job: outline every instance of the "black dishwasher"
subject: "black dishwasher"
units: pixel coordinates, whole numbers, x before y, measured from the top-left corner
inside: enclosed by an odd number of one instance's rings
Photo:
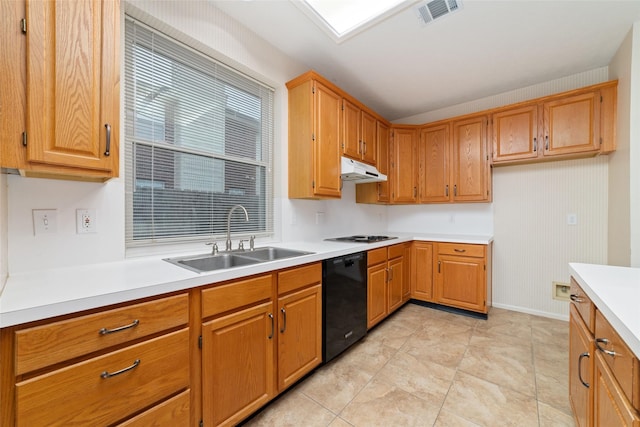
[[[323,260],[323,282],[322,286],[323,300],[323,362],[326,363],[341,353],[365,335],[367,330],[367,255],[365,251],[359,253]]]

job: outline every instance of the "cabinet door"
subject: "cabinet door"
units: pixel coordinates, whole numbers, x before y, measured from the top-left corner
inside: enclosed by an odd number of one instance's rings
[[[377,123],[377,167],[379,171],[387,176],[387,181],[383,182],[377,183],[378,189],[378,194],[377,198],[378,202],[389,202],[390,198],[390,182],[391,178],[389,169],[389,145],[391,132],[390,131],[390,127],[379,121]]]
[[[483,260],[478,258],[444,255],[438,255],[437,270],[435,285],[435,302],[464,309],[482,312],[486,312],[485,298],[486,294],[486,286]]]
[[[267,302],[211,321],[203,324],[202,373],[203,399],[203,421],[206,426],[233,425],[262,406],[274,396],[274,341],[276,329],[272,302]]]
[[[361,148],[362,161],[376,166],[377,154],[377,143],[376,139],[377,123],[375,117],[365,111],[361,111],[361,139],[362,143]]]
[[[315,196],[340,197],[341,192],[340,187],[341,182],[340,177],[341,170],[340,149],[340,122],[341,100],[340,96],[316,81],[314,99],[315,104],[314,141],[314,148],[315,157],[313,165],[314,171],[314,180],[313,184]]]
[[[391,313],[401,306],[403,302],[404,270],[404,257],[400,257],[389,260],[388,265],[389,272],[388,273],[388,313]]]
[[[585,427],[592,426],[593,404],[593,391],[594,341],[593,337],[585,325],[575,307],[571,304],[570,313],[569,381],[569,397],[577,427]]]
[[[484,115],[472,118],[453,122],[453,158],[452,162],[453,172],[452,178],[453,190],[453,201],[485,201],[489,199],[489,190],[488,186],[489,176],[487,145],[487,119]]]
[[[281,391],[290,386],[322,362],[322,296],[321,285],[319,284],[279,298],[278,303],[278,390]]]
[[[102,171],[105,177],[118,175],[119,98],[119,55],[120,17],[118,1],[30,1],[26,2],[26,12],[29,29],[26,34],[27,44],[27,161],[35,163]]]
[[[637,413],[631,405],[620,388],[615,378],[609,369],[600,352],[595,352],[594,382],[593,425],[598,426],[615,426],[636,427],[640,427],[640,419]]]
[[[412,249],[412,243],[404,243],[403,267],[403,271],[402,294],[403,294],[402,299],[403,303],[407,301],[411,298],[411,287]]]
[[[368,294],[367,315],[368,320],[367,325],[369,329],[386,317],[388,312],[387,283],[387,264],[385,262],[368,268],[367,296]]]
[[[449,132],[450,127],[448,123],[442,125],[430,127],[422,129],[420,133],[419,150],[419,196],[420,202],[448,202],[450,199],[450,188],[449,149],[450,145]]]
[[[346,99],[342,99],[342,154],[345,156],[360,160],[361,156],[361,152],[360,117],[361,111],[359,107],[350,102]]]
[[[416,129],[407,129],[397,128],[393,130],[393,136],[391,160],[392,188],[392,203],[415,203],[417,200],[417,188],[416,135]]]
[[[551,156],[578,153],[597,152],[599,148],[600,108],[598,91],[572,96],[549,102],[544,103],[544,152],[544,156]]]
[[[534,159],[538,157],[539,153],[538,144],[538,104],[533,104],[528,106],[517,108],[496,113],[492,117],[492,130],[493,148],[492,159],[493,163],[497,163],[518,160]]]
[[[411,297],[423,301],[433,301],[433,244],[422,242],[414,242],[412,254]]]

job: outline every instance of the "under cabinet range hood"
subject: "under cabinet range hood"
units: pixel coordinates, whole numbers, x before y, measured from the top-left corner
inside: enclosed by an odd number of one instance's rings
[[[346,157],[341,157],[341,179],[344,181],[354,181],[357,183],[363,183],[387,181],[387,176],[379,172],[375,167]]]

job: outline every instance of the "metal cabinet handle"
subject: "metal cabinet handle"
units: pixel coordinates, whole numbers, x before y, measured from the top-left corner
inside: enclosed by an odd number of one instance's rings
[[[111,134],[111,127],[109,123],[105,124],[106,132],[106,146],[104,154],[106,156],[110,156],[110,152]]]
[[[367,151],[366,146],[366,141],[363,141],[363,155],[366,155]]]
[[[280,333],[284,333],[286,329],[286,312],[285,308],[281,308],[281,310],[280,310],[282,314],[283,320],[283,324],[280,330]]]
[[[417,197],[417,187],[414,186],[414,198]]]
[[[583,380],[581,376],[581,367],[582,359],[585,357],[590,358],[590,354],[588,352],[584,352],[579,355],[578,366],[578,375],[579,379],[583,386],[587,387],[585,388],[590,388],[590,385]]]
[[[585,301],[583,299],[578,296],[580,295],[575,294],[571,294],[570,297],[571,301],[578,303],[581,303]]]
[[[459,253],[463,253],[466,252],[466,249],[461,249],[455,248],[454,251]]]
[[[389,274],[389,278],[388,280],[390,283],[393,279],[394,273],[393,275],[394,270],[393,272],[393,267],[390,267],[388,270]]]
[[[440,273],[441,269],[441,261],[438,261],[438,273]]]
[[[545,137],[545,150],[549,151],[549,138],[547,134]]]
[[[100,335],[105,335],[133,328],[139,325],[139,320],[135,319],[132,323],[127,325],[111,329],[103,328],[100,329],[99,332]]]
[[[268,335],[268,339],[272,339],[274,335],[274,328],[275,326],[274,317],[272,313],[269,313],[268,316],[270,318],[271,322],[271,332],[269,336]]]
[[[533,152],[537,152],[537,139],[535,136],[533,139]]]
[[[457,184],[455,184],[454,187],[454,197],[458,196],[457,195]]]
[[[137,367],[140,363],[140,359],[136,359],[133,363],[132,365],[117,371],[110,373],[107,371],[103,371],[99,376],[103,379],[107,379],[121,374],[131,370]]]
[[[618,354],[614,351],[605,349],[599,345],[601,343],[606,345],[609,344],[609,340],[605,338],[596,338],[595,342],[598,350],[612,357],[614,357]]]
[[[448,197],[449,195],[449,185],[446,185],[445,190],[445,196]]]

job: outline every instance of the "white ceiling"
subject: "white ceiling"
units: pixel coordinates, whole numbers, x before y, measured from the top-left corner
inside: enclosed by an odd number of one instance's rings
[[[423,27],[418,20],[413,5],[373,27],[339,44],[334,41],[288,0],[211,1],[220,9],[290,56],[318,72],[389,120],[395,120],[608,65],[635,20],[640,20],[640,0],[625,1],[603,0],[589,1],[463,0],[463,9]]]

